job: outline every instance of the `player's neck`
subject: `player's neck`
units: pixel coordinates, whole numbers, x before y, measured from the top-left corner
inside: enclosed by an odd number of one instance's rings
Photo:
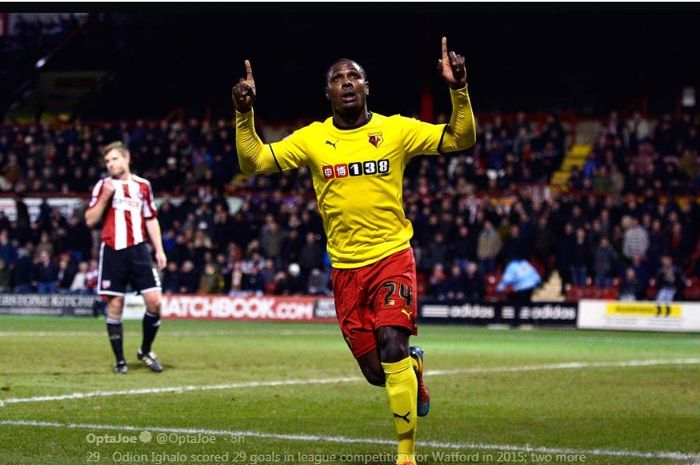
[[[127,170],[122,174],[116,177],[116,179],[122,181],[126,181],[130,179],[131,175],[130,171]]]
[[[357,112],[352,112],[344,113],[334,112],[333,117],[333,123],[336,128],[341,129],[354,129],[362,126],[368,123],[372,115],[365,106],[364,108]]]

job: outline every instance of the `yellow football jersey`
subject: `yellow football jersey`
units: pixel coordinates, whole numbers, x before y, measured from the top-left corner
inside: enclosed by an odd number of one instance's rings
[[[252,111],[246,114],[237,114],[237,146],[242,164],[246,162],[246,171],[258,173],[289,170],[305,165],[311,171],[319,210],[327,237],[327,247],[333,266],[337,268],[356,268],[373,263],[393,253],[407,248],[414,231],[403,210],[402,189],[405,166],[412,156],[420,154],[436,154],[443,149],[454,150],[454,137],[450,136],[450,144],[445,144],[446,124],[435,125],[398,115],[388,117],[374,113],[364,125],[351,129],[340,129],[334,126],[332,118],[310,124],[296,131],[283,140],[262,146],[253,130]],[[465,126],[474,133],[474,121],[466,90],[453,91],[453,108],[457,99],[463,112],[456,126]],[[470,134],[459,149],[474,144]]]
[[[375,113],[365,125],[354,129],[339,129],[334,126],[332,118],[306,126],[281,141],[269,145],[281,171],[306,165],[312,174],[319,210],[328,240],[328,249],[334,268],[353,268],[366,265],[408,247],[413,230],[403,211],[402,194],[403,175],[406,164],[413,154],[436,153],[445,125],[432,125],[401,116],[386,117]]]

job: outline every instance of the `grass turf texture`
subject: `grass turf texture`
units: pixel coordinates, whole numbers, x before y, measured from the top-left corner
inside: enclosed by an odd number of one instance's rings
[[[0,425],[0,464],[159,463],[196,463],[313,464],[330,463],[389,464],[395,450],[393,427],[384,390],[365,383],[335,325],[168,321],[164,321],[154,347],[166,371],[156,375],[140,365],[134,356],[141,339],[140,321],[125,322],[125,353],[131,368],[128,375],[119,377],[111,372],[113,360],[102,319],[0,317],[0,399],[146,388],[328,378],[358,377],[353,381],[285,386],[252,386],[216,390],[115,396],[26,403],[9,403],[0,408],[0,421],[23,420],[64,423],[135,426],[133,431]],[[699,335],[548,330],[521,331],[421,325],[420,336],[411,340],[426,349],[426,370],[482,368],[486,371],[427,376],[433,399],[430,415],[418,421],[418,440],[472,445],[453,449],[438,445],[418,447],[424,464],[475,463],[687,464],[700,459],[627,457],[592,454],[593,449],[694,453],[700,452],[700,364],[560,369],[508,372],[487,371],[499,367],[579,362],[605,362],[692,358],[700,357]],[[219,435],[209,444],[157,444],[158,428],[187,428],[272,434],[264,437]],[[142,429],[153,433],[151,443],[95,444],[93,436],[138,436]],[[331,442],[322,438],[279,438],[283,434],[330,436],[384,440],[387,444]],[[475,445],[510,445],[522,449],[481,449]],[[521,448],[527,446],[548,448],[534,454]],[[556,449],[573,450],[572,455],[560,456]],[[188,441],[184,433],[172,440]],[[202,441],[205,434],[192,435]]]

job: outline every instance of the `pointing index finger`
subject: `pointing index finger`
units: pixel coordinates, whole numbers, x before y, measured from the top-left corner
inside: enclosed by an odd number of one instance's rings
[[[246,80],[252,80],[253,78],[252,68],[249,60],[246,59],[244,62],[246,74]]]
[[[447,38],[443,36],[442,38],[441,45],[441,51],[443,63],[447,63],[448,57],[448,55]]]

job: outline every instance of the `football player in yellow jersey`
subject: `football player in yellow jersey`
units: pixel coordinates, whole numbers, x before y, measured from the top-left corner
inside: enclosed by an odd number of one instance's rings
[[[448,52],[447,41],[443,36],[438,69],[442,78],[449,85],[453,109],[449,123],[435,125],[397,115],[388,117],[367,111],[367,98],[370,89],[364,69],[354,61],[346,59],[337,60],[327,72],[326,95],[331,104],[332,116],[322,122],[313,123],[296,131],[282,141],[264,144],[255,132],[253,104],[257,95],[250,61],[245,61],[246,76],[233,87],[232,95],[236,113],[236,144],[241,171],[246,174],[272,173],[307,166],[311,172],[333,268],[332,279],[337,316],[343,335],[369,384],[386,387],[390,407],[398,437],[397,464],[415,464],[416,417],[427,415],[430,405],[430,394],[423,380],[423,349],[409,345],[409,337],[416,334],[417,293],[415,260],[409,242],[413,234],[412,226],[405,216],[402,203],[402,180],[405,166],[413,155],[438,154],[470,148],[476,141],[475,122],[467,90],[465,58],[453,51]]]

